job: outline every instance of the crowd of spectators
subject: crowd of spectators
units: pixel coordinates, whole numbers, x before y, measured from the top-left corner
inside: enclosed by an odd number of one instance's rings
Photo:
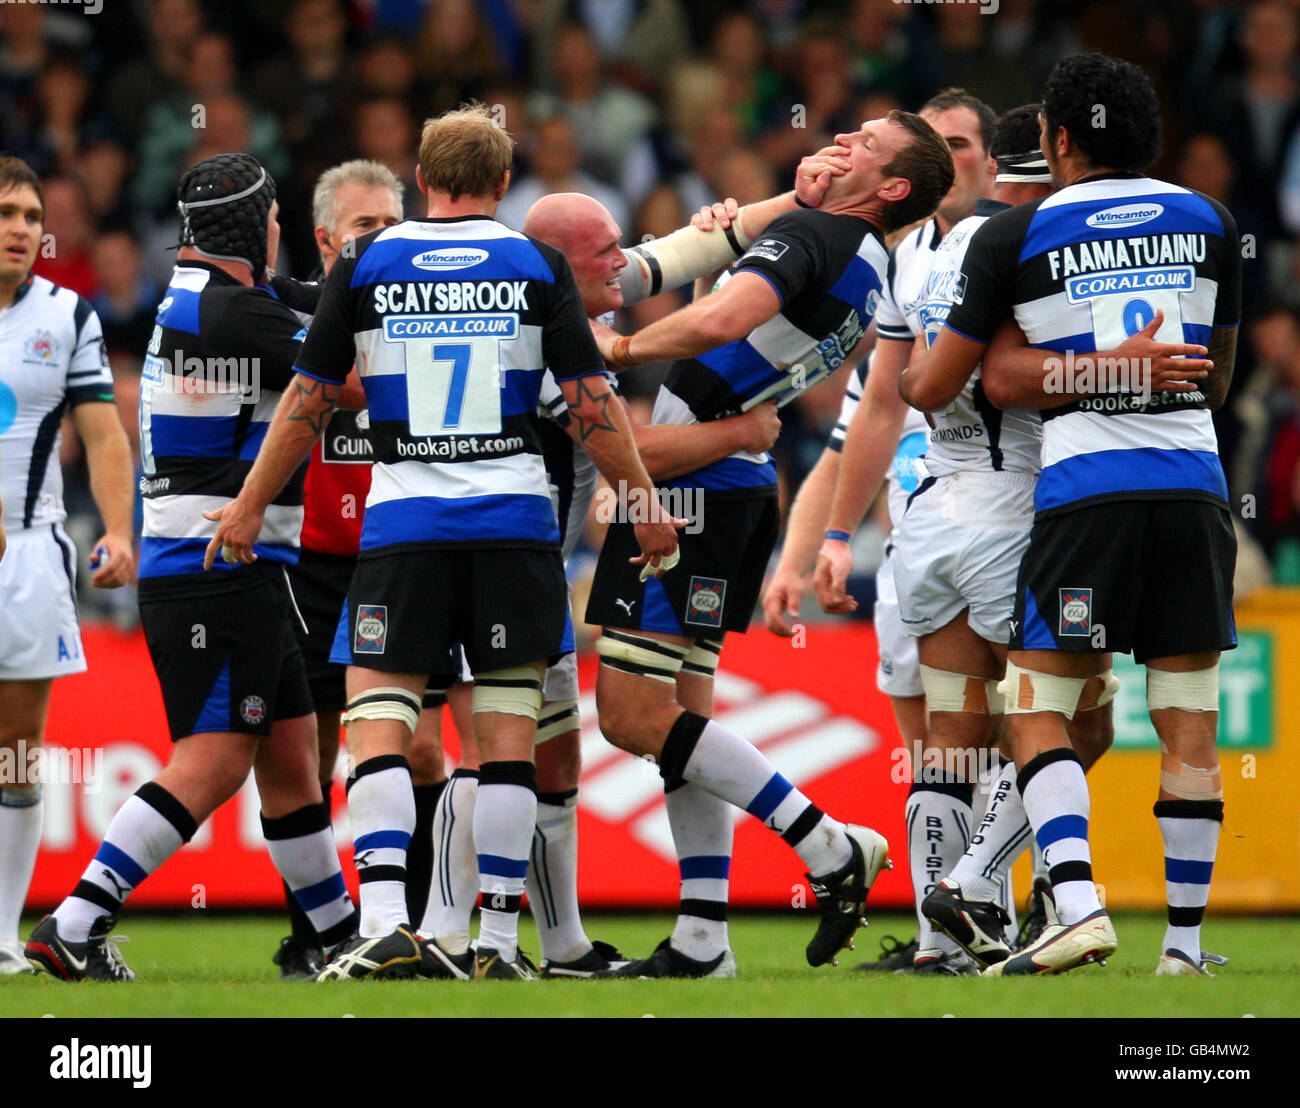
[[[176,180],[187,165],[216,152],[239,149],[259,156],[279,183],[284,233],[279,270],[306,278],[317,266],[309,211],[312,183],[330,165],[360,155],[383,162],[407,182],[407,216],[423,214],[412,174],[420,122],[471,97],[486,102],[517,141],[514,181],[499,218],[517,227],[532,200],[550,191],[581,190],[604,202],[632,242],[677,228],[700,205],[724,194],[751,201],[785,187],[800,156],[895,106],[913,110],[941,86],[964,85],[1000,111],[1034,99],[1054,61],[1066,51],[1095,48],[1142,65],[1163,103],[1164,151],[1153,173],[1200,190],[1228,204],[1243,234],[1245,315],[1234,390],[1217,418],[1224,462],[1235,499],[1250,498],[1245,525],[1279,567],[1300,561],[1300,0],[1147,0],[1026,0],[938,4],[846,0],[116,0],[106,3],[0,5],[0,148],[26,159],[44,179],[47,239],[37,271],[87,296],[101,315],[129,428],[153,312],[174,260]],[[838,407],[833,384],[788,407],[778,454],[785,486],[792,489],[816,458]],[[94,515],[71,433],[64,448],[71,512]],[[642,326],[684,302],[675,292],[626,311],[622,327]],[[657,379],[652,366],[627,381],[633,400],[651,395]]]

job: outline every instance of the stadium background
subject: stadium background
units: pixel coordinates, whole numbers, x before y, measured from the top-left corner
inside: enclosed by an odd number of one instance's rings
[[[1242,649],[1226,657],[1221,730],[1228,816],[1211,909],[1300,909],[1300,841],[1292,783],[1300,761],[1300,557],[1300,2],[1184,0],[925,4],[870,0],[754,0],[750,3],[637,0],[103,0],[102,5],[0,3],[0,147],[25,159],[43,176],[47,217],[38,272],[87,296],[103,320],[124,421],[134,444],[140,363],[177,241],[173,189],[182,169],[213,152],[242,149],[257,154],[279,180],[284,241],[279,270],[306,277],[315,266],[309,193],[321,169],[357,155],[384,161],[407,183],[407,215],[422,215],[412,173],[420,120],[474,96],[489,104],[518,141],[514,183],[499,217],[516,225],[533,200],[549,191],[587,191],[613,211],[629,243],[676,229],[700,203],[729,194],[746,203],[780,190],[801,154],[895,106],[914,110],[939,87],[964,85],[1000,111],[1035,98],[1055,58],[1093,47],[1143,66],[1164,106],[1164,152],[1153,172],[1215,196],[1231,208],[1243,233],[1245,317],[1233,391],[1215,420],[1234,501],[1241,506],[1238,588]],[[875,642],[869,623],[820,622],[808,597],[798,646],[757,628],[727,646],[719,707],[817,801],[873,822],[901,845],[903,773],[888,703],[874,689]],[[50,783],[44,842],[28,907],[51,905],[74,879],[119,804],[168,754],[160,698],[137,628],[132,590],[98,594],[84,585],[81,595],[90,673],[56,683],[49,743],[103,751],[105,772],[97,790]],[[677,886],[654,769],[605,747],[587,717],[581,834],[584,900],[604,906],[673,903]],[[1163,905],[1158,832],[1150,815],[1158,759],[1142,714],[1141,685],[1129,680],[1117,706],[1117,749],[1094,772],[1095,863],[1113,907]],[[150,905],[190,905],[200,884],[208,907],[280,903],[280,893],[257,829],[256,803],[246,792],[134,898]],[[782,906],[801,895],[798,866],[756,828],[739,826],[733,890],[737,904]],[[839,405],[833,383],[787,407],[777,450],[784,500],[817,458]],[[62,444],[70,531],[85,555],[99,530],[80,448],[69,424]],[[884,521],[880,508],[855,536],[859,616],[868,616]],[[642,419],[664,366],[647,366],[623,378]],[[683,302],[671,293],[622,314],[622,330],[644,326]],[[880,901],[903,907],[911,899],[902,865],[879,886]],[[580,594],[601,535],[594,520],[572,574]]]

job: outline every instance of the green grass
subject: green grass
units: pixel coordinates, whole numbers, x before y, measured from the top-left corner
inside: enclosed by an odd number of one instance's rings
[[[1152,977],[1164,923],[1155,915],[1118,915],[1119,949],[1107,967],[1088,967],[1061,977],[1037,980],[923,979],[851,972],[850,966],[877,955],[880,936],[891,933],[904,940],[913,932],[910,918],[878,914],[859,936],[857,953],[846,952],[838,969],[813,970],[804,965],[803,948],[812,931],[811,915],[737,915],[730,926],[741,975],[733,981],[557,981],[532,984],[429,982],[303,984],[278,982],[269,958],[286,929],[283,920],[268,916],[189,917],[132,915],[118,929],[132,938],[122,951],[138,977],[132,985],[65,984],[46,977],[0,977],[0,1016],[113,1017],[261,1016],[375,1017],[380,1016],[876,1016],[917,1017],[1060,1016],[1187,1017],[1296,1016],[1300,1011],[1300,955],[1294,919],[1210,919],[1205,930],[1207,945],[1233,959],[1214,980]],[[646,955],[671,928],[669,916],[591,916],[588,931],[634,955]],[[535,932],[525,923],[525,948],[537,949]]]

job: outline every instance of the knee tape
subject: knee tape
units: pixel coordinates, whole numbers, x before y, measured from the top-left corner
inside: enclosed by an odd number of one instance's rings
[[[682,664],[683,671],[710,678],[714,676],[720,660],[721,641],[715,640],[698,639],[687,651]]]
[[[607,628],[597,641],[596,648],[601,665],[669,684],[675,685],[677,673],[681,670],[688,651],[686,647],[614,629]]]
[[[1024,669],[1008,659],[1005,676],[997,687],[1004,699],[1006,714],[1025,714],[1041,712],[1057,712],[1072,720],[1077,711],[1095,707],[1106,685],[1103,675],[1096,675],[1090,678],[1060,676]]]
[[[545,703],[542,708],[538,720],[538,726],[535,738],[535,745],[540,745],[549,740],[579,728],[580,722],[577,700],[564,700]]]
[[[360,720],[393,720],[405,723],[412,734],[416,731],[421,705],[421,696],[397,687],[375,687],[349,699],[341,720],[345,724]]]
[[[1168,752],[1162,748],[1160,782],[1161,789],[1182,800],[1221,800],[1223,796],[1221,767],[1217,764],[1210,768],[1195,767],[1181,761],[1178,756]]]
[[[1148,667],[1146,671],[1148,709],[1153,710],[1173,708],[1189,711],[1219,711],[1219,667],[1217,663],[1212,667],[1198,671],[1182,672],[1171,672]]]
[[[930,711],[999,714],[1003,711],[1002,698],[998,691],[998,682],[980,677],[942,670],[923,664],[919,666],[927,706]]]
[[[477,713],[493,712],[521,716],[537,720],[542,703],[542,677],[533,666],[517,666],[475,675],[472,697],[472,712]]]

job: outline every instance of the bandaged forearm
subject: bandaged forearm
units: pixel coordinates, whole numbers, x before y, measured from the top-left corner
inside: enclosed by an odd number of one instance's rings
[[[655,239],[627,248],[624,253],[629,265],[621,273],[621,286],[625,304],[631,304],[689,283],[699,277],[730,265],[748,249],[750,241],[743,231],[743,208],[740,214],[725,231],[716,222],[712,231],[705,232],[689,225],[659,239]]]

